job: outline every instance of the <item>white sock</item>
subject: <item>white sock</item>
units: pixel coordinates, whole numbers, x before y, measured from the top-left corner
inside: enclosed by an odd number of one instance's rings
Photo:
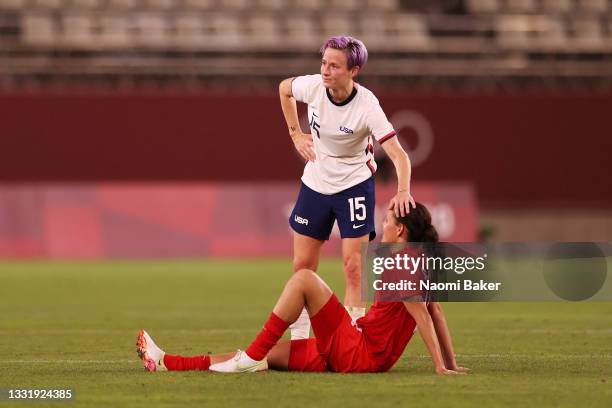
[[[291,340],[305,339],[309,338],[310,330],[310,325],[311,327],[309,316],[306,308],[303,308],[301,313],[298,318],[294,323],[289,326],[291,334]]]
[[[355,307],[344,305],[345,308],[349,314],[353,322],[362,317],[366,314],[366,308],[362,307]]]

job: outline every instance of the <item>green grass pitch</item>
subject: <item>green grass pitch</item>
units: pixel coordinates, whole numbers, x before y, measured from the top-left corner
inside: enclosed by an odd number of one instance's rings
[[[167,352],[188,355],[210,352],[225,352],[245,347],[253,339],[270,311],[290,271],[289,260],[175,261],[122,261],[98,263],[10,262],[0,263],[0,387],[35,388],[73,388],[77,397],[68,406],[133,407],[184,406],[337,407],[430,406],[497,406],[612,407],[612,303],[503,303],[445,304],[459,362],[474,371],[468,376],[436,377],[420,336],[415,336],[397,365],[387,374],[319,374],[268,372],[249,375],[224,375],[197,372],[149,373],[143,370],[134,350],[137,330],[144,327]],[[325,260],[319,271],[335,291],[342,293],[342,274],[338,260]],[[42,404],[0,402],[0,406],[49,406]]]

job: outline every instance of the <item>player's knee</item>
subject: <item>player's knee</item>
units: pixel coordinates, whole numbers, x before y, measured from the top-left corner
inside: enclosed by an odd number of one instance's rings
[[[304,269],[314,271],[316,270],[316,265],[310,260],[302,258],[295,257],[293,260],[293,272],[297,272]]]
[[[360,254],[351,254],[351,255],[344,257],[343,265],[345,276],[347,286],[355,287],[360,285],[361,273],[361,258]]]
[[[316,275],[314,271],[310,270],[311,269],[302,268],[293,274],[291,278],[290,277],[290,282],[295,283],[293,284],[305,285],[308,281],[313,279]]]

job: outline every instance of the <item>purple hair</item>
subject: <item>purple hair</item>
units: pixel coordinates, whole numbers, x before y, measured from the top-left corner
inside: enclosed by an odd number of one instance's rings
[[[347,57],[347,61],[348,69],[351,69],[355,66],[364,67],[368,58],[368,52],[363,42],[355,38],[348,36],[337,36],[329,38],[320,49],[321,56],[323,55],[326,49],[329,48],[345,51],[344,52]]]

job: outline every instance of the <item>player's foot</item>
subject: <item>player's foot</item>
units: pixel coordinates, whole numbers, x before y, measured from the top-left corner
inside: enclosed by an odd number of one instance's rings
[[[263,360],[259,361],[251,359],[244,351],[238,350],[234,357],[226,361],[211,365],[208,370],[212,371],[226,373],[233,373],[254,372],[266,370],[268,369],[267,359],[265,357]]]
[[[145,369],[151,372],[156,371],[162,371],[167,370],[163,362],[165,353],[154,343],[152,339],[146,331],[140,330],[137,341],[137,352],[143,363]]]

